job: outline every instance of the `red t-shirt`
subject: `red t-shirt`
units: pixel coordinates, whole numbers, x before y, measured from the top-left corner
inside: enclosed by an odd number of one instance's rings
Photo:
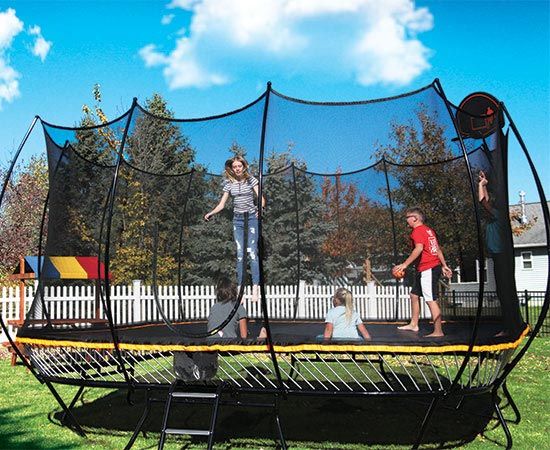
[[[423,250],[420,256],[416,259],[414,263],[418,271],[421,272],[440,265],[440,261],[437,253],[439,247],[435,231],[426,225],[422,224],[422,225],[415,227],[410,234],[411,243],[413,248],[419,243],[423,244]]]

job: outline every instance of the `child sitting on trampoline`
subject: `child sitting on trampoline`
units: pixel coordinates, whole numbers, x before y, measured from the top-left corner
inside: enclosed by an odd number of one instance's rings
[[[325,329],[322,337],[325,339],[342,339],[346,340],[353,339],[361,339],[370,340],[370,336],[359,315],[353,308],[353,297],[351,292],[344,288],[338,288],[335,293],[333,299],[333,303],[334,307],[328,311],[325,321]]]
[[[211,307],[207,327],[208,331],[212,331],[220,326],[224,323],[234,310],[237,299],[237,289],[235,284],[230,281],[227,277],[223,277],[218,280],[216,296],[217,302]],[[247,338],[248,332],[247,317],[247,313],[242,304],[239,304],[235,313],[226,325],[216,333],[212,337],[235,338],[239,337],[243,339]]]

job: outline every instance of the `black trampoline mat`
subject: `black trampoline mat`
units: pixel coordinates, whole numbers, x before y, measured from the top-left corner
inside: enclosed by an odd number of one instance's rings
[[[270,327],[274,345],[289,346],[304,344],[331,345],[377,346],[381,345],[405,347],[432,347],[466,345],[470,343],[473,330],[473,321],[456,321],[443,323],[444,337],[425,337],[434,329],[431,323],[421,321],[418,332],[400,330],[396,328],[404,323],[394,322],[366,322],[365,324],[371,336],[371,341],[357,340],[343,340],[337,339],[323,340],[324,322],[297,320],[293,321],[271,320]],[[197,345],[203,346],[216,345],[258,345],[266,341],[257,338],[262,326],[262,320],[249,320],[249,339],[224,339],[215,337],[189,336],[206,333],[206,321],[199,321],[173,324],[172,328],[163,323],[159,324],[139,324],[117,327],[116,331],[120,344],[128,344],[150,346],[153,351],[155,346],[180,345],[190,346]],[[72,342],[87,343],[112,343],[113,339],[108,327],[95,325],[85,328],[76,327],[68,328],[37,328],[27,327],[20,330],[16,338],[32,343],[45,344],[39,341],[68,341],[67,346]],[[517,343],[521,335],[499,335],[503,328],[503,323],[496,321],[482,321],[479,325],[475,345],[480,346]]]

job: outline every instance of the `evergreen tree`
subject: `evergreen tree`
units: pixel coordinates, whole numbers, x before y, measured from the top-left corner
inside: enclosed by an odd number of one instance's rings
[[[271,284],[292,284],[298,282],[298,277],[309,282],[332,276],[338,271],[338,264],[331,256],[322,252],[323,241],[333,228],[332,224],[325,221],[326,207],[321,198],[320,186],[314,175],[308,174],[304,163],[293,158],[289,149],[286,153],[272,153],[267,158],[267,173],[265,177],[265,193],[267,201],[267,208],[264,218],[264,236],[267,260],[264,265],[267,282]],[[298,274],[298,261],[300,270]]]

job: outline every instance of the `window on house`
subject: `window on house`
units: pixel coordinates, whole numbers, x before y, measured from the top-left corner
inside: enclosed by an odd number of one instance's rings
[[[532,257],[532,252],[523,252],[521,253],[522,265],[523,269],[532,269],[532,262],[533,264]]]

